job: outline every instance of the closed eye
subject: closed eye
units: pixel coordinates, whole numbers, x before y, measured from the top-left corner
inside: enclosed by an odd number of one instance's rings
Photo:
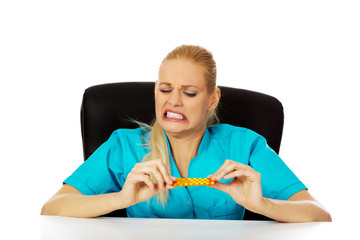
[[[172,91],[169,89],[160,89],[160,92],[165,93],[169,93]]]
[[[196,93],[192,92],[183,92],[186,96],[190,97],[194,97],[198,94],[195,92]],[[169,93],[173,90],[169,89],[160,89],[160,92],[165,93]]]
[[[184,94],[190,97],[194,97],[198,94],[196,93],[188,92],[184,92]]]

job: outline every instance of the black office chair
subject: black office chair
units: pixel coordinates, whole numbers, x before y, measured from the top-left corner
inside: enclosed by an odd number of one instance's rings
[[[94,86],[87,88],[84,93],[81,110],[81,128],[85,161],[102,143],[106,141],[114,130],[121,128],[136,128],[139,126],[129,119],[133,119],[150,124],[155,117],[154,98],[154,82],[124,82],[122,83],[113,83]],[[284,116],[282,104],[274,97],[260,93],[246,90],[220,86],[221,94],[221,98],[218,110],[218,116],[221,123],[226,123],[247,128],[253,130],[266,138],[269,146],[276,152],[279,153],[280,145],[282,136]],[[266,217],[246,210],[244,220],[270,220]],[[126,217],[126,211],[125,209],[114,211],[106,216],[117,216]]]

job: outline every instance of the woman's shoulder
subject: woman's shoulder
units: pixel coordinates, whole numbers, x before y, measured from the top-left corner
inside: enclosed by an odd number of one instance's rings
[[[150,129],[146,127],[141,127],[133,129],[127,128],[120,128],[114,131],[111,136],[110,139],[119,139],[117,140],[123,139],[137,141],[141,139],[143,140],[145,138],[149,135],[150,131]]]
[[[210,135],[212,135],[212,139],[218,142],[223,145],[227,145],[230,147],[237,147],[241,145],[249,151],[257,146],[262,146],[267,145],[266,138],[261,135],[250,129],[242,127],[235,126],[228,124],[219,124],[209,128]]]
[[[130,128],[121,128],[117,129],[112,133],[115,134],[134,134],[139,135],[149,132],[150,129],[146,127],[140,127],[132,129]]]
[[[250,129],[242,127],[232,125],[228,124],[218,124],[212,126],[208,128],[212,136],[218,138],[228,138],[234,136],[234,137],[253,138],[262,137],[254,131]]]
[[[251,131],[251,130],[246,128],[232,125],[228,124],[216,124],[218,125],[214,125],[208,128],[210,132],[214,135],[220,135],[218,136],[233,134],[245,134],[249,131]]]

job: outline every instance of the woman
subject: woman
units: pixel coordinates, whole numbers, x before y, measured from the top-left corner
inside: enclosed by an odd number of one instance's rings
[[[267,146],[265,139],[251,130],[224,124],[210,125],[216,121],[216,110],[220,97],[220,91],[216,86],[216,65],[211,53],[202,47],[183,45],[170,52],[162,62],[159,72],[159,79],[155,85],[155,100],[156,120],[152,127],[146,126],[136,129],[120,129],[114,132],[108,140],[64,182],[63,187],[42,207],[42,214],[81,217],[95,217],[120,209],[126,208],[129,217],[153,217],[219,219],[243,219],[245,208],[282,222],[331,221],[330,215],[310,194],[304,185],[281,160],[278,155]],[[217,183],[209,186],[177,187],[171,185],[180,177],[207,177]]]

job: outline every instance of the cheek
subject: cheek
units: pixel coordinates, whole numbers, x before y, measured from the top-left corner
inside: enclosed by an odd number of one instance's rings
[[[189,111],[190,111],[192,116],[196,116],[198,118],[204,118],[202,117],[207,116],[207,111],[208,105],[207,101],[200,101],[198,102],[194,102],[191,104],[189,104]]]
[[[163,107],[165,101],[164,98],[163,98],[160,96],[155,96],[155,112],[157,113],[159,112],[161,114],[160,112],[162,111],[162,107]]]

